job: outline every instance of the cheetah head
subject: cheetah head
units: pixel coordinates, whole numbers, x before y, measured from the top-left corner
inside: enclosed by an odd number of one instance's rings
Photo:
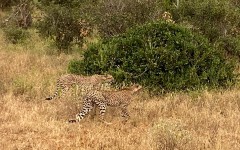
[[[102,81],[106,83],[112,83],[114,80],[113,76],[109,74],[104,74],[106,75],[93,75],[97,78],[95,79]]]
[[[138,84],[132,84],[128,87],[123,87],[122,89],[131,91],[132,95],[133,94],[143,88],[142,87],[142,86]]]
[[[109,81],[110,82],[114,80],[113,76],[109,74],[105,74],[104,76],[104,80]]]
[[[132,86],[132,90],[134,93],[140,90],[141,88],[142,90],[142,86],[138,84],[133,84]]]

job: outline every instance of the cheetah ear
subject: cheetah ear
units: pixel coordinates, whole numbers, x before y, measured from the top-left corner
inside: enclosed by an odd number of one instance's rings
[[[138,85],[138,90],[142,89],[143,87],[140,85]]]
[[[104,76],[104,78],[109,79],[114,79],[112,75],[105,73]]]
[[[112,78],[112,77],[110,74],[106,74],[107,79],[108,78]]]
[[[108,78],[110,76],[106,73],[105,73],[102,75],[106,78]]]
[[[138,84],[134,84],[135,90],[137,91],[143,88],[142,87],[142,86]]]

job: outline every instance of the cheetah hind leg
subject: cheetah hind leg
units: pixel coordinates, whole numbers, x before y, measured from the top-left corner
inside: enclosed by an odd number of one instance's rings
[[[126,123],[130,117],[130,115],[129,114],[126,106],[125,106],[121,108],[121,112],[122,110],[121,115],[123,119],[122,123],[123,121],[123,124],[127,124]]]
[[[96,112],[97,108],[96,104],[94,104],[93,109],[90,114],[90,118],[92,121],[95,117],[97,113]]]
[[[109,125],[113,124],[104,120],[104,116],[106,111],[106,104],[105,103],[102,103],[98,104],[98,106],[100,110],[100,121],[108,125]]]
[[[61,92],[61,97],[64,97],[69,90],[70,88],[66,86],[62,86],[61,89],[62,89]]]

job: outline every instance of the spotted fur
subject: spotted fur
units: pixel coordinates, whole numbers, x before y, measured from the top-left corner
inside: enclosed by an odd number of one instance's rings
[[[56,89],[55,93],[51,96],[47,97],[46,100],[51,100],[57,96],[58,96],[61,91],[62,96],[63,95],[65,95],[65,93],[75,85],[77,85],[80,89],[82,93],[95,89],[101,89],[103,83],[108,83],[113,81],[113,77],[110,75],[96,75],[88,76],[69,74],[65,74],[67,75],[62,75],[61,77],[57,79]]]
[[[104,120],[104,115],[106,111],[107,106],[119,107],[120,108],[122,113],[122,117],[126,120],[129,118],[129,114],[127,108],[131,101],[133,94],[142,88],[140,85],[134,85],[126,89],[125,89],[118,91],[91,91],[86,94],[83,99],[83,106],[81,112],[76,115],[76,119],[70,120],[68,121],[73,122],[80,122],[84,117],[86,115],[93,109],[94,105],[97,105],[100,110],[100,118],[103,122]]]

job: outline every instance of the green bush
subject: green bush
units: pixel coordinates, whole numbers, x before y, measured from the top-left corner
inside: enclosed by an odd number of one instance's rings
[[[25,40],[30,37],[30,35],[28,31],[19,27],[11,26],[7,27],[6,27],[3,29],[5,34],[6,39],[12,43],[15,44],[23,42]]]
[[[89,74],[109,72],[113,75],[118,83],[127,82],[137,82],[150,88],[166,90],[182,90],[198,88],[205,86],[213,87],[218,86],[225,86],[234,83],[236,75],[233,73],[234,69],[234,65],[226,61],[220,52],[216,51],[209,43],[207,39],[199,35],[194,34],[189,30],[174,24],[169,24],[165,22],[153,22],[134,28],[126,33],[113,38],[106,39],[100,43],[90,46],[84,54],[84,59],[80,61],[72,61],[69,65],[69,71],[74,73],[83,74]]]

